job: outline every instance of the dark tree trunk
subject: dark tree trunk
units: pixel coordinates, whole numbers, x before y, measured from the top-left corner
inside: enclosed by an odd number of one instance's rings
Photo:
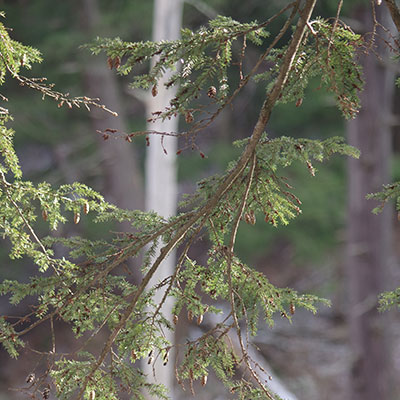
[[[102,190],[106,200],[121,208],[132,210],[144,210],[144,190],[139,166],[133,143],[129,143],[121,138],[104,141],[98,134],[98,144],[102,159],[100,165],[104,186]],[[108,128],[116,129],[120,133],[127,132],[126,124],[124,118],[124,109],[121,102],[115,72],[108,69],[106,60],[99,57],[92,57],[85,60],[83,75],[88,96],[100,99],[101,104],[118,113],[118,118],[99,109],[92,109],[90,114],[94,135],[96,130],[103,131]],[[100,20],[98,0],[82,0],[77,7],[77,11],[80,21],[82,30],[87,32],[90,36],[89,41],[99,34]],[[131,269],[133,281],[140,282],[141,274],[139,267],[141,263],[141,256],[130,259],[126,264]],[[118,230],[125,232],[133,232],[132,224],[128,221],[120,223]]]
[[[387,337],[385,330],[384,315],[377,312],[377,296],[383,290],[390,250],[390,210],[386,209],[381,215],[374,215],[371,211],[376,204],[364,198],[369,193],[379,191],[382,184],[389,182],[389,159],[391,152],[390,128],[384,122],[390,111],[392,102],[393,76],[372,51],[362,58],[366,83],[364,90],[361,94],[362,108],[358,117],[348,123],[348,135],[350,144],[361,150],[360,160],[350,160],[348,166],[348,231],[347,256],[348,284],[350,307],[348,313],[351,345],[354,356],[351,369],[350,390],[352,400],[384,400],[389,398],[388,379],[390,370]],[[370,10],[365,10],[359,14],[365,31],[372,32],[372,19]],[[382,41],[377,38],[378,45],[376,49],[385,60],[389,57]],[[378,12],[383,11],[381,7]]]
[[[102,168],[105,181],[105,192],[107,196],[107,200],[111,201],[121,208],[132,209],[143,209],[144,203],[144,198],[142,180],[133,145],[128,143],[122,139],[103,141],[99,135],[99,144],[102,155]],[[115,129],[119,132],[127,132],[123,114],[123,109],[118,91],[115,73],[108,70],[105,59],[101,62],[93,56],[85,66],[85,82],[89,96],[100,98],[100,102],[119,114],[117,118],[99,109],[93,109],[90,115],[92,120],[93,130],[103,130],[109,128]],[[78,8],[79,10],[82,29],[90,33],[95,31],[94,36],[99,34],[94,28],[99,27],[100,19],[97,0],[83,0]]]

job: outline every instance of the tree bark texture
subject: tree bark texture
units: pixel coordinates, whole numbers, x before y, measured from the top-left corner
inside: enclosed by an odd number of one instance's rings
[[[386,116],[390,113],[394,83],[392,74],[371,50],[368,55],[361,55],[364,71],[365,87],[361,95],[362,108],[358,117],[348,123],[348,142],[362,152],[359,160],[350,159],[348,165],[348,205],[347,258],[348,286],[350,307],[348,311],[351,348],[354,356],[351,368],[350,381],[351,400],[382,400],[389,399],[389,387],[388,378],[390,370],[387,337],[385,330],[384,315],[377,312],[377,295],[384,290],[385,274],[387,270],[390,251],[390,210],[386,209],[382,214],[374,215],[371,211],[376,204],[365,199],[366,194],[381,190],[382,183],[389,183],[389,159],[391,152],[391,141],[390,128],[385,124]],[[366,31],[372,32],[372,19],[370,11],[365,8],[360,14],[360,19]],[[377,51],[383,59],[388,59],[388,52],[382,40],[377,38]],[[382,19],[383,7],[377,9],[378,19]]]
[[[145,206],[147,211],[155,211],[160,215],[167,218],[176,214],[178,193],[176,163],[177,139],[173,137],[155,135],[149,138],[150,142],[146,155],[145,172]],[[182,21],[183,4],[182,0],[155,0],[153,15],[153,35],[152,40],[156,42],[163,40],[175,40],[179,38]],[[170,361],[165,367],[160,356],[153,365],[143,364],[143,368],[149,378],[153,376],[154,382],[162,384],[168,388],[169,394],[173,398],[175,376],[174,365],[174,351],[170,351]],[[149,94],[147,105],[147,113],[150,118],[152,112],[162,110],[169,105],[170,100],[175,97],[176,91],[174,87],[166,89],[164,84],[172,72],[167,70],[165,74],[158,84],[156,97]],[[172,251],[155,273],[149,283],[149,287],[154,286],[169,276],[173,275],[176,264],[175,258],[175,251]],[[154,122],[149,124],[147,129],[162,132],[178,132],[178,117]],[[166,318],[172,321],[173,298],[167,297],[161,311]],[[164,290],[158,290],[153,297],[156,305],[160,304],[164,294]],[[175,341],[174,332],[165,331],[165,336],[173,345]],[[164,244],[160,244],[157,253],[161,251]]]
[[[104,141],[99,135],[99,145],[102,156],[102,167],[107,200],[122,208],[129,209],[143,209],[144,204],[141,174],[133,146],[121,138]],[[119,114],[117,118],[99,109],[93,109],[90,114],[94,131],[110,128],[115,129],[120,133],[127,132],[123,109],[120,98],[115,73],[108,70],[106,61],[100,62],[92,57],[85,67],[85,82],[89,96],[100,98],[100,102]],[[100,26],[100,18],[97,0],[83,0],[79,8],[81,15],[81,25],[88,33],[95,32],[95,28]],[[125,230],[131,230],[131,226],[125,226]]]

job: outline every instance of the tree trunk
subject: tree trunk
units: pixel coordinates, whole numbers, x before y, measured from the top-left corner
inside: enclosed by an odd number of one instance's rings
[[[143,194],[141,176],[134,152],[133,146],[122,139],[103,141],[99,135],[99,144],[102,155],[102,167],[105,179],[105,191],[107,200],[122,208],[131,209],[143,209]],[[109,71],[105,60],[100,61],[92,57],[85,67],[85,82],[89,96],[100,98],[100,102],[104,104],[109,108],[118,113],[117,118],[99,109],[93,109],[90,114],[94,131],[109,128],[115,129],[119,132],[126,132],[126,126],[116,80],[115,73]],[[80,8],[82,28],[89,33],[94,32],[96,27],[99,27],[100,19],[97,0],[83,0]],[[131,230],[130,223],[123,229]]]
[[[101,190],[106,200],[123,209],[135,210],[144,208],[144,192],[140,169],[135,152],[134,144],[126,142],[123,138],[105,140],[98,134],[98,144],[101,154],[101,161],[100,165],[104,186]],[[115,72],[109,70],[106,61],[100,57],[92,56],[85,61],[83,76],[88,96],[97,98],[110,109],[118,113],[118,118],[97,108],[91,110],[90,114],[94,135],[97,130],[102,131],[108,128],[116,129],[120,133],[127,132],[126,125]],[[97,35],[101,32],[101,23],[98,0],[83,0],[77,9],[79,10],[82,30],[86,31],[90,36],[87,40],[93,40],[92,31]],[[140,282],[141,274],[139,267],[141,262],[141,256],[128,260],[127,265],[131,269],[133,281]],[[131,222],[123,222],[118,225],[118,230],[125,232],[133,232]]]
[[[390,112],[394,81],[393,76],[373,52],[363,56],[362,61],[366,83],[364,90],[361,94],[362,108],[358,117],[348,123],[348,135],[350,144],[361,150],[360,160],[350,160],[348,166],[348,231],[347,254],[348,285],[350,306],[349,313],[350,341],[354,357],[351,370],[350,389],[352,400],[384,400],[389,398],[388,387],[389,365],[387,336],[385,332],[384,315],[377,312],[377,296],[384,288],[384,283],[390,251],[390,210],[386,209],[383,214],[374,215],[371,211],[375,204],[365,199],[366,194],[380,190],[382,183],[389,183],[389,159],[391,152],[391,141],[390,130],[384,121]],[[360,19],[368,32],[372,31],[372,18],[369,10],[364,9]],[[382,39],[377,38],[377,50],[384,59],[389,58]],[[383,10],[381,6],[377,11],[381,14]]]
[[[163,146],[160,142],[161,137],[153,136],[150,141],[146,157],[145,172],[145,196],[146,210],[152,210],[164,217],[169,217],[176,214],[177,199],[176,158],[177,142],[176,138],[168,137],[163,137]],[[182,0],[155,0],[153,16],[153,41],[170,40],[178,39],[180,34],[183,6]],[[162,110],[176,94],[175,88],[166,89],[164,85],[172,71],[168,71],[158,84],[158,93],[156,97],[149,96],[147,104],[148,116],[154,111]],[[175,378],[173,354],[170,354],[171,361],[165,367],[161,359],[156,360],[154,367],[154,381],[167,387],[172,398]],[[173,273],[175,266],[175,253],[172,252],[155,274],[149,284],[150,287],[158,283]],[[178,118],[172,118],[164,121],[159,121],[149,124],[148,129],[163,132],[178,132]],[[164,316],[171,321],[173,301],[169,297],[161,310]],[[153,375],[153,366],[146,363],[143,367],[149,378]],[[159,290],[154,297],[155,305],[160,303],[164,293]],[[166,337],[173,345],[174,341],[174,332],[164,331]],[[163,153],[165,148],[167,154]]]

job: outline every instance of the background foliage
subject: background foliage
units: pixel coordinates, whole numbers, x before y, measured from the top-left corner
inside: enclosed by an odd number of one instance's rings
[[[303,307],[315,311],[316,296],[299,294],[294,290],[276,288],[259,272],[247,266],[274,255],[275,244],[289,243],[294,259],[302,264],[318,262],[334,249],[344,222],[344,160],[334,159],[328,164],[318,164],[334,152],[357,157],[357,151],[343,144],[342,139],[326,139],[341,132],[343,125],[339,112],[333,109],[333,98],[346,118],[354,116],[358,107],[357,93],[361,88],[360,68],[354,63],[354,51],[361,46],[360,37],[341,27],[333,33],[327,21],[316,20],[295,60],[286,88],[253,160],[245,165],[233,187],[223,198],[224,203],[203,207],[239,164],[236,160],[241,151],[226,146],[229,139],[241,139],[242,148],[247,144],[248,124],[256,119],[256,107],[245,108],[239,97],[234,105],[247,111],[234,115],[229,109],[223,110],[241,129],[225,129],[228,137],[216,140],[212,137],[220,127],[212,128],[201,138],[196,134],[222,107],[230,95],[228,85],[241,85],[236,66],[229,68],[231,62],[248,63],[239,55],[243,45],[232,40],[244,34],[255,42],[275,37],[277,30],[268,35],[255,23],[242,24],[221,16],[193,35],[187,27],[180,42],[157,45],[146,42],[136,45],[116,39],[98,39],[89,46],[95,53],[103,50],[122,75],[129,74],[134,63],[146,61],[155,53],[171,65],[182,60],[183,67],[171,80],[171,84],[179,83],[180,89],[174,103],[155,118],[163,118],[179,112],[186,118],[181,134],[180,176],[183,183],[202,178],[197,193],[183,203],[181,215],[167,222],[155,215],[117,209],[84,184],[64,184],[50,161],[38,170],[47,172],[45,179],[55,185],[23,181],[11,142],[13,131],[3,125],[10,117],[3,115],[2,228],[11,243],[11,256],[18,259],[29,256],[44,274],[35,274],[29,281],[24,275],[19,283],[4,278],[1,290],[3,294],[11,294],[11,302],[16,305],[24,298],[34,296],[39,301],[22,321],[22,333],[29,318],[53,324],[56,316],[69,323],[78,339],[87,332],[96,332],[105,324],[118,335],[111,365],[103,368],[89,352],[73,352],[72,359],[62,354],[50,363],[58,397],[68,398],[83,385],[86,397],[117,396],[119,386],[139,397],[139,387],[146,387],[155,395],[164,396],[163,388],[148,385],[138,369],[129,368],[129,361],[162,357],[168,362],[169,344],[162,340],[161,325],[172,328],[175,321],[168,321],[158,312],[151,316],[145,308],[155,288],[145,292],[127,276],[109,273],[129,257],[137,255],[140,248],[160,237],[178,244],[181,233],[186,239],[175,276],[160,286],[176,298],[175,316],[180,315],[184,306],[189,319],[202,319],[206,313],[220,312],[212,303],[217,297],[231,306],[230,313],[248,322],[250,334],[256,334],[259,313],[272,326],[274,313],[290,319],[296,308]],[[33,114],[32,103],[40,94],[25,90],[21,96],[12,82],[5,88],[10,94],[10,111],[18,116],[12,126],[18,133],[16,144],[21,150],[33,145],[47,153],[49,144],[57,145],[58,137],[68,137],[74,145],[68,161],[91,158],[96,151],[95,133],[81,138],[82,129],[88,129],[83,111],[69,111],[68,105],[91,105],[95,100],[65,96],[61,92],[84,93],[80,80],[81,64],[87,56],[79,46],[89,40],[70,23],[77,11],[67,2],[61,9],[51,10],[44,1],[29,6],[31,30],[15,29],[15,37],[27,43],[35,42],[48,59],[46,68],[33,70],[39,76],[44,75],[57,84],[56,103],[36,101]],[[234,354],[225,342],[218,340],[234,323],[225,320],[197,339],[187,343],[183,363],[177,371],[178,381],[203,380],[211,368],[231,391],[243,398],[266,398],[268,392],[252,387],[247,379],[238,380],[234,369],[245,360]],[[142,4],[107,2],[102,9],[108,31],[103,35],[142,39],[149,35],[150,10]],[[20,69],[39,59],[39,53],[8,40],[8,31],[2,30],[3,74],[18,75]],[[260,104],[267,88],[271,88],[288,49],[284,47],[269,54],[267,64],[273,67],[258,78],[263,85],[250,82],[243,90],[253,104]],[[211,245],[208,262],[189,257],[187,246],[206,225]],[[7,350],[14,357],[21,345],[19,325],[2,318],[2,339]],[[38,228],[41,238],[59,224],[68,222],[78,226],[82,236],[53,237],[32,240],[32,225]],[[148,72],[141,64],[134,86],[156,90],[156,81],[162,72],[161,63]],[[102,189],[102,183],[95,163],[87,163],[80,180]],[[236,255],[229,254],[230,232],[239,222],[234,212],[242,207],[243,215]],[[142,130],[141,106],[129,99],[129,128]],[[108,233],[114,221],[128,221],[138,230],[134,236]],[[389,186],[377,197],[384,202],[389,197],[398,196],[397,186]],[[56,26],[55,34],[48,35],[40,21],[43,14]],[[69,249],[69,258],[54,256],[56,242]],[[153,246],[145,257],[142,269],[144,274],[150,271]],[[196,27],[205,18],[192,11],[187,20]],[[142,16],[132,29],[128,14],[139,5],[134,11]],[[14,21],[13,12],[20,13],[19,8],[4,4],[9,21]],[[29,389],[43,392],[47,382],[43,377]],[[302,203],[302,216],[286,228],[274,226],[285,224],[300,213],[298,198]],[[259,50],[249,44],[248,60],[257,60]],[[392,293],[382,299],[382,307],[396,303]],[[335,95],[329,95],[319,88],[322,70],[322,83]],[[106,234],[100,235],[95,223],[104,223]],[[285,169],[296,160],[304,164]],[[205,170],[217,175],[204,179]],[[334,46],[329,47],[330,36],[334,34]],[[208,216],[194,221],[194,215]],[[36,175],[23,171],[35,181]],[[253,5],[254,14],[262,7]],[[60,68],[58,59],[66,60]],[[72,16],[63,20],[61,14]]]

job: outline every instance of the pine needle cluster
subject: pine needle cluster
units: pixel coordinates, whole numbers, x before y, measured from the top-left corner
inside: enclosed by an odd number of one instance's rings
[[[274,226],[287,224],[301,213],[301,201],[281,170],[295,162],[315,176],[315,165],[335,154],[358,157],[358,151],[337,137],[325,140],[297,139],[287,137],[269,138],[265,130],[273,107],[279,102],[299,102],[311,77],[319,75],[324,86],[335,95],[338,106],[346,117],[353,117],[359,106],[357,95],[362,86],[361,69],[354,57],[362,39],[344,26],[319,19],[310,20],[316,1],[307,0],[300,11],[298,2],[292,3],[265,23],[242,23],[220,16],[198,31],[183,30],[181,39],[176,41],[131,43],[116,39],[98,39],[88,47],[95,53],[103,52],[108,56],[108,65],[124,75],[132,74],[138,64],[146,64],[148,71],[133,77],[132,86],[150,90],[155,97],[159,80],[169,68],[175,70],[165,85],[179,87],[176,96],[166,108],[153,115],[154,121],[182,113],[190,127],[180,134],[195,142],[195,134],[212,122],[252,78],[264,83],[267,94],[252,136],[235,144],[242,149],[242,155],[221,174],[201,181],[196,192],[187,198],[182,209],[189,210],[167,220],[151,212],[122,210],[104,201],[102,196],[83,184],[76,183],[55,188],[45,182],[36,185],[23,179],[12,141],[14,132],[5,126],[10,117],[5,109],[1,109],[0,128],[0,224],[1,234],[11,242],[11,258],[27,257],[37,266],[38,272],[27,282],[6,280],[0,284],[0,294],[8,296],[13,306],[28,297],[34,300],[30,313],[16,319],[6,316],[0,317],[0,341],[14,358],[25,345],[24,337],[39,324],[49,324],[53,347],[46,354],[49,368],[43,376],[29,379],[29,387],[22,390],[33,395],[54,389],[57,398],[116,399],[124,391],[134,398],[142,398],[144,389],[154,397],[168,398],[164,387],[147,382],[137,363],[140,359],[152,363],[160,357],[167,365],[172,344],[164,338],[164,329],[174,329],[182,317],[203,326],[210,313],[218,314],[219,322],[206,328],[201,336],[176,347],[183,355],[181,364],[176,366],[177,382],[193,390],[193,382],[199,380],[204,386],[211,370],[240,399],[270,399],[277,398],[259,377],[262,368],[248,354],[248,341],[256,334],[260,324],[273,325],[276,317],[290,319],[297,309],[301,307],[316,313],[318,303],[327,302],[313,295],[301,294],[292,289],[275,287],[264,275],[242,261],[235,252],[236,234],[241,224],[266,223]],[[44,82],[20,77],[19,70],[41,60],[38,52],[11,40],[6,29],[0,23],[0,78],[2,84],[7,74],[53,98],[62,105],[98,105],[96,101],[85,97],[72,99],[56,91]],[[114,221],[129,221],[136,233],[116,234],[110,239],[94,241],[79,237],[40,237],[37,233],[38,220],[44,220],[52,231],[64,223],[79,223],[89,213],[98,224]],[[71,327],[80,349],[68,354],[55,352],[54,320],[62,320]],[[171,250],[179,246],[180,252],[173,275],[153,287],[148,286],[151,277]],[[141,282],[134,284],[119,266],[144,252]],[[251,71],[244,71],[243,64],[247,41],[267,47]],[[207,238],[210,244],[207,263],[203,266],[188,256],[190,248],[200,238]],[[162,304],[154,304],[153,296],[156,290],[175,300],[173,321],[168,321],[160,311]],[[279,35],[270,41],[266,27],[286,10],[292,11]],[[106,332],[106,338],[99,353],[90,353],[90,345],[100,331]],[[294,21],[296,25],[288,45],[279,49],[276,45]],[[54,244],[63,245],[69,256],[61,259],[54,257]],[[239,74],[239,85],[233,88],[227,72],[233,69]],[[232,346],[229,335],[237,335],[240,354]],[[259,67],[269,65],[268,71],[257,75]],[[158,242],[163,244],[161,252],[156,253]],[[234,41],[241,43],[235,55]]]

